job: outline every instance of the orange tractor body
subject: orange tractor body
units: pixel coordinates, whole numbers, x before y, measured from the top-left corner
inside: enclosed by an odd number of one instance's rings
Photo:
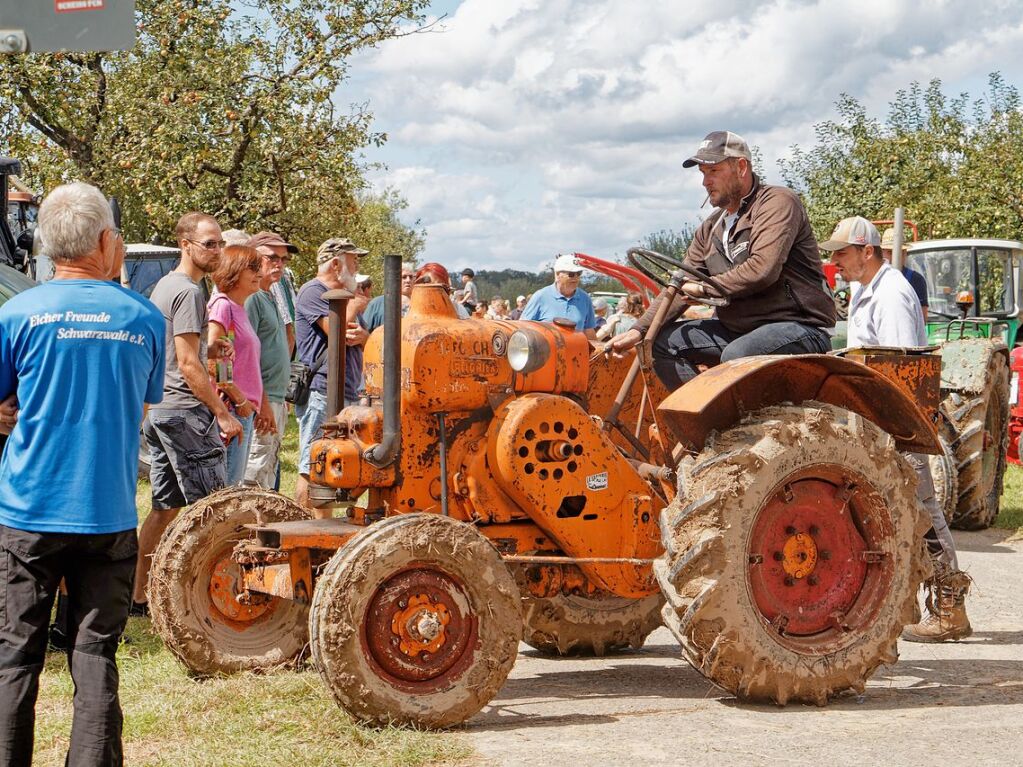
[[[195,671],[209,673],[269,666],[301,654],[306,636],[294,626],[307,617],[313,659],[338,702],[360,720],[447,727],[473,715],[498,691],[512,665],[520,637],[542,651],[561,653],[638,646],[663,619],[682,642],[684,655],[704,674],[744,698],[822,702],[845,689],[859,689],[878,663],[893,659],[895,636],[912,617],[911,601],[921,574],[922,530],[910,476],[896,450],[938,451],[925,392],[938,389],[934,357],[890,350],[853,359],[817,355],[751,358],[713,368],[669,395],[640,361],[649,345],[621,359],[597,353],[571,324],[459,320],[443,285],[414,287],[408,314],[398,321],[398,259],[388,256],[389,319],[365,346],[365,402],[329,417],[310,453],[310,498],[319,506],[344,508],[344,518],[311,520],[280,496],[233,489],[209,498],[172,526],[155,557],[151,595],[154,623],[172,651]],[[343,357],[332,334],[329,405],[337,409]],[[196,542],[198,529],[224,529],[224,537]],[[331,311],[343,318],[345,294],[337,293]]]

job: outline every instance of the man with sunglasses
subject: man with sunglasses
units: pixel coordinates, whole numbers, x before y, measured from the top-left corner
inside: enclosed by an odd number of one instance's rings
[[[831,348],[828,330],[836,325],[835,302],[826,284],[818,249],[805,209],[797,194],[787,187],[764,185],[752,169],[752,156],[745,139],[729,131],[715,131],[707,135],[696,153],[682,163],[684,168],[698,167],[710,202],[717,208],[697,229],[684,261],[690,268],[713,279],[722,292],[699,280],[687,282],[668,310],[665,323],[652,344],[654,370],[670,392],[697,375],[698,367],[754,355],[771,354],[827,353]],[[634,347],[644,338],[664,298],[663,291],[631,329],[610,341],[609,350],[616,353]],[[718,308],[712,318],[679,321],[691,300],[705,297],[727,298],[730,304]]]
[[[179,218],[175,233],[182,254],[179,266],[156,284],[150,299],[164,316],[166,365],[162,402],[150,409],[143,428],[151,455],[152,510],[139,531],[139,550],[132,609],[134,615],[148,615],[146,589],[152,554],[165,530],[180,510],[226,485],[225,443],[242,436],[242,427],[218,395],[207,371],[207,359],[233,355],[228,341],[207,350],[207,312],[205,295],[199,281],[217,268],[223,243],[221,228],[214,217],[193,211]]]
[[[579,287],[582,273],[582,268],[571,254],[558,256],[554,265],[554,283],[535,292],[521,313],[520,319],[544,322],[550,322],[557,318],[566,318],[575,322],[576,329],[585,333],[591,340],[595,339],[596,316],[590,296]]]

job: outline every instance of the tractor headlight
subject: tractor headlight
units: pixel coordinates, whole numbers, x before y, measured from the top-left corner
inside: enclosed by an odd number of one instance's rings
[[[550,344],[542,334],[532,330],[516,330],[509,338],[507,346],[507,358],[510,366],[514,371],[527,374],[539,369],[547,360],[550,354]]]

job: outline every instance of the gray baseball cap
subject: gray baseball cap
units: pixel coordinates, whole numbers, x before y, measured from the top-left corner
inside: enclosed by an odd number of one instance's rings
[[[875,224],[860,216],[846,218],[840,221],[829,239],[819,245],[820,249],[831,252],[840,250],[850,245],[862,246],[869,245],[881,247],[881,239]]]
[[[683,168],[690,168],[699,165],[712,165],[731,158],[744,158],[751,162],[752,157],[747,143],[741,136],[729,131],[713,131],[706,136],[695,154],[683,162]]]

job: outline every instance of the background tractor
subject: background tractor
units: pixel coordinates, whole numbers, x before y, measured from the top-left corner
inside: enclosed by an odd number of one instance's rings
[[[1016,403],[1010,392],[1009,351],[1015,347],[1019,330],[1020,296],[1020,260],[1023,255],[1023,243],[1006,240],[980,239],[953,239],[910,242],[907,246],[906,265],[924,275],[928,288],[929,311],[927,327],[930,342],[941,347],[942,364],[941,385],[943,399],[938,427],[945,454],[931,461],[936,483],[946,496],[945,512],[953,528],[978,529],[992,525],[998,513],[1009,444],[1010,403]],[[1016,424],[1015,433],[1019,433],[1022,425]]]
[[[681,643],[683,655],[707,678],[745,700],[823,703],[846,690],[861,691],[878,664],[895,662],[897,635],[915,618],[917,589],[928,568],[922,537],[929,523],[914,497],[915,478],[899,451],[938,452],[930,415],[937,406],[938,360],[932,355],[755,357],[714,367],[668,396],[644,364],[663,312],[634,359],[614,359],[594,350],[569,322],[459,321],[443,285],[416,286],[406,318],[399,318],[399,258],[388,255],[385,266],[386,320],[365,348],[366,400],[342,411],[344,290],[329,293],[328,412],[335,413],[311,448],[310,495],[318,505],[343,508],[344,517],[313,521],[289,500],[265,490],[225,489],[189,509],[168,529],[155,555],[149,594],[154,626],[167,645],[194,673],[210,674],[292,663],[307,645],[323,680],[340,706],[362,722],[442,727],[460,723],[481,709],[498,692],[514,663],[520,638],[546,654],[604,653],[616,648],[638,647],[662,619]],[[671,261],[670,296],[691,275]]]

